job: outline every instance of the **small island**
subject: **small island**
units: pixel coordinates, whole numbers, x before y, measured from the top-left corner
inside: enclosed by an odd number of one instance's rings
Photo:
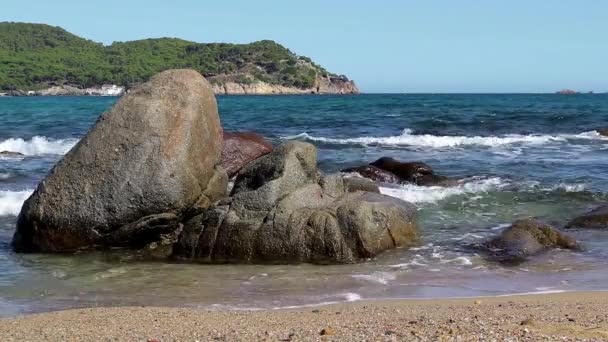
[[[0,85],[0,96],[28,96],[97,95],[116,96],[139,84],[146,82],[150,77],[164,70],[176,68],[189,68],[200,72],[210,81],[216,94],[237,94],[256,95],[279,94],[358,94],[359,90],[354,82],[343,75],[331,73],[307,57],[298,55],[274,41],[264,40],[246,44],[208,43],[198,43],[175,38],[160,38],[123,42],[115,42],[108,46],[73,35],[62,28],[41,24],[2,22],[0,26]]]

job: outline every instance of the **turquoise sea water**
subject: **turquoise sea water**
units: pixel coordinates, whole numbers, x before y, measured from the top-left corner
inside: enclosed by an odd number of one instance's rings
[[[419,209],[422,243],[413,249],[392,251],[358,265],[320,266],[197,265],[148,262],[129,252],[83,253],[76,255],[17,255],[9,247],[19,207],[53,164],[79,140],[101,112],[111,107],[117,98],[93,97],[0,98],[0,151],[22,152],[26,157],[0,159],[0,315],[60,308],[99,305],[177,305],[201,307],[268,308],[370,298],[462,296],[584,289],[607,289],[608,231],[571,231],[587,247],[583,253],[552,251],[513,268],[488,262],[466,247],[496,234],[515,218],[536,216],[559,227],[578,214],[608,200],[608,139],[600,137],[595,130],[608,125],[608,95],[362,95],[340,96],[219,97],[220,116],[226,130],[255,130],[277,144],[292,138],[310,142],[318,146],[320,168],[327,173],[366,163],[383,156],[429,163],[438,173],[466,179],[460,185],[449,188],[384,185],[383,193],[416,203]]]

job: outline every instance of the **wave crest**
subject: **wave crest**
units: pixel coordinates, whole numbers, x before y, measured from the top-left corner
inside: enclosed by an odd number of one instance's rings
[[[304,133],[284,138],[289,140],[298,139],[331,144],[377,145],[400,146],[412,146],[438,148],[445,148],[474,145],[481,146],[492,147],[504,145],[521,144],[537,145],[555,142],[566,142],[570,140],[586,140],[605,139],[596,131],[591,131],[578,134],[559,134],[551,135],[533,134],[529,135],[513,134],[509,134],[501,136],[439,136],[428,134],[413,134],[413,131],[405,128],[399,136],[377,137],[337,138],[317,137]]]
[[[0,151],[16,152],[27,156],[50,155],[62,155],[66,153],[77,143],[78,139],[53,139],[42,136],[35,136],[29,140],[25,140],[21,138],[10,138],[0,142]]]
[[[478,179],[462,183],[456,186],[451,187],[429,186],[421,186],[410,184],[402,185],[398,187],[380,187],[380,193],[401,199],[413,203],[434,203],[449,197],[459,195],[486,192],[503,188],[511,184],[498,177],[484,179]]]
[[[25,200],[32,194],[33,190],[26,190],[22,191],[0,191],[0,216],[11,215],[18,215]]]

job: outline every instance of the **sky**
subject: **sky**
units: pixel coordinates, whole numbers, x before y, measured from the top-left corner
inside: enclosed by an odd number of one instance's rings
[[[608,0],[559,1],[551,0],[418,0],[308,0],[304,1],[244,0],[221,1],[189,0],[107,0],[103,1],[63,0],[37,0],[17,1],[1,0],[0,21],[34,22],[60,26],[79,36],[103,43],[160,37],[176,37],[199,42],[221,42],[244,43],[265,39],[275,40],[299,55],[308,56],[332,72],[343,74],[354,80],[364,92],[428,93],[447,92],[552,92],[565,88],[587,91],[608,92]]]

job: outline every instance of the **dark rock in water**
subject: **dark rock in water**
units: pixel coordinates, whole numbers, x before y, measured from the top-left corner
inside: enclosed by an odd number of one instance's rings
[[[225,193],[227,178],[224,170],[219,166],[222,146],[222,134],[214,95],[208,82],[197,72],[190,70],[170,70],[155,76],[148,82],[134,89],[120,100],[111,110],[103,114],[83,139],[59,161],[24,205],[19,216],[12,246],[19,251],[33,251],[56,252],[95,247],[138,247],[151,243],[172,231],[180,230],[180,218],[194,207],[205,208]]]
[[[342,172],[357,172],[363,177],[379,182],[400,184],[409,183],[426,186],[453,186],[457,184],[457,180],[435,174],[431,167],[427,164],[422,162],[401,162],[395,159],[387,157],[383,157],[368,165],[352,168],[342,170]]]
[[[340,175],[319,175],[316,165],[317,158],[315,146],[300,142],[290,142],[277,148],[270,154],[258,159],[244,168],[237,176],[230,200],[219,204],[185,224],[180,240],[173,249],[176,257],[211,262],[260,262],[277,263],[300,262],[325,263],[344,263],[374,256],[384,250],[413,243],[417,235],[416,209],[412,204],[377,193],[377,186],[367,180],[353,181]]]
[[[608,128],[602,128],[597,130],[599,134],[603,136],[608,137]]]
[[[517,263],[525,261],[529,257],[538,254],[550,248],[557,248],[577,250],[582,249],[575,239],[561,233],[553,227],[539,221],[532,219],[522,219],[514,222],[510,227],[506,229],[497,237],[487,242],[482,246],[488,253],[491,259],[506,263]]]
[[[608,228],[608,205],[604,205],[595,209],[590,212],[575,218],[566,225],[566,228],[595,228],[604,229]]]
[[[403,181],[418,184],[419,179],[426,175],[433,175],[433,170],[428,164],[420,162],[401,162],[392,158],[387,157],[383,157],[369,164],[371,165],[392,173],[401,178]]]
[[[13,158],[17,158],[24,157],[24,154],[18,152],[6,151],[1,151],[0,153],[0,157]]]
[[[238,171],[251,162],[256,159],[273,151],[272,145],[261,135],[251,132],[224,132],[223,137],[224,143],[222,153],[222,165],[230,178],[236,175]]]
[[[381,169],[375,166],[369,165],[365,165],[358,167],[345,169],[341,172],[347,172],[351,173],[355,172],[362,176],[362,177],[370,179],[377,182],[388,183],[393,183],[398,184],[404,182],[399,177],[392,173]]]

